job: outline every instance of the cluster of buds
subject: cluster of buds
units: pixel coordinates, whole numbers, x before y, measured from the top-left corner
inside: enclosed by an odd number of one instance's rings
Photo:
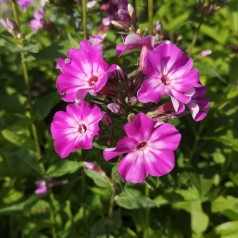
[[[171,119],[191,114],[195,121],[201,121],[206,115],[210,106],[209,100],[205,99],[206,89],[200,82],[198,70],[193,68],[193,60],[174,44],[167,40],[155,45],[155,37],[150,35],[143,37],[138,34],[130,34],[123,38],[123,44],[116,46],[117,57],[121,57],[125,52],[139,47],[140,53],[136,62],[139,62],[137,70],[129,76],[123,71],[123,67],[114,64],[110,66],[103,58],[103,39],[98,36],[80,42],[79,49],[69,49],[66,59],[59,58],[56,66],[61,72],[57,79],[57,89],[64,101],[69,103],[65,111],[59,111],[55,114],[51,127],[51,131],[56,151],[60,157],[65,158],[72,152],[82,149],[92,149],[94,145],[93,141],[97,138],[97,144],[107,147],[109,144],[116,147],[103,149],[103,156],[106,161],[111,160],[120,155],[124,155],[118,165],[118,173],[124,180],[134,183],[139,183],[144,181],[148,175],[155,176],[161,176],[170,172],[175,164],[174,152],[179,145],[181,136],[178,130],[167,122]]]
[[[228,1],[226,0],[196,0],[196,4],[197,8],[202,14],[202,15],[206,16],[214,14],[216,12],[222,7],[226,5]]]

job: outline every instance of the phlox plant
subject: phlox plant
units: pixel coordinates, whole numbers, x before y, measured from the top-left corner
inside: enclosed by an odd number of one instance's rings
[[[238,144],[237,121],[238,117],[237,68],[237,18],[238,14],[236,0],[157,1],[101,0],[1,0],[0,5],[0,129],[0,237],[105,238],[165,238],[169,237],[214,238],[238,238],[238,198],[238,164],[237,160]]]
[[[56,151],[62,159],[78,149],[92,149],[94,137],[97,136],[97,143],[101,144],[112,137],[114,141],[110,143],[115,148],[104,148],[103,153],[104,159],[108,161],[124,154],[118,165],[118,171],[123,180],[133,183],[139,183],[144,181],[148,175],[161,176],[170,172],[175,166],[174,152],[180,144],[181,135],[177,129],[168,122],[174,118],[183,116],[190,113],[195,121],[201,121],[206,115],[211,104],[204,98],[206,89],[200,82],[198,70],[193,68],[193,60],[174,44],[169,41],[155,42],[155,37],[151,35],[143,37],[139,34],[133,33],[123,38],[124,44],[116,46],[118,56],[135,48],[140,48],[140,56],[137,60],[139,65],[137,71],[129,77],[123,70],[123,66],[113,65],[109,66],[103,58],[103,39],[98,36],[80,42],[79,49],[69,49],[66,59],[59,58],[56,66],[61,72],[56,82],[58,92],[62,95],[62,99],[70,104],[66,107],[66,112],[60,111],[55,114],[51,127],[51,131]],[[108,127],[113,131],[119,124],[126,135],[117,141],[118,135],[109,133],[101,138],[100,131],[108,131]],[[88,94],[88,103],[84,100]],[[164,101],[166,95],[170,98]],[[104,122],[106,116],[108,122]],[[163,105],[167,105],[166,110]]]

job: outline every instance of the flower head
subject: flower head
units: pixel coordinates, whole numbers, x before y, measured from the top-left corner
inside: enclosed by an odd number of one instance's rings
[[[70,153],[82,148],[85,149],[90,149],[93,147],[92,142],[94,136],[98,135],[99,128],[98,123],[103,118],[103,114],[97,105],[91,106],[88,102],[83,101],[78,107],[76,104],[71,104],[66,107],[66,112],[62,111],[58,111],[54,116],[53,121],[51,125],[51,133],[54,140],[54,144],[56,152],[63,158],[67,157]]]
[[[175,163],[173,151],[177,148],[180,142],[181,136],[174,126],[166,123],[162,124],[152,120],[142,113],[140,113],[136,116],[135,116],[132,123],[128,123],[123,127],[127,135],[118,142],[115,148],[104,149],[104,158],[108,161],[121,154],[127,154],[119,163],[118,170],[121,177],[127,181],[134,183],[139,183],[144,181],[148,175],[157,176],[161,176],[170,172],[173,168]]]
[[[61,57],[58,61],[56,67],[60,69],[62,73],[58,76],[57,81],[57,88],[60,94],[64,95],[63,100],[67,102],[71,102],[75,101],[76,103],[80,104],[88,92],[93,95],[94,95],[102,89],[106,83],[108,78],[107,74],[112,71],[116,70],[116,64],[109,67],[107,63],[103,60],[102,55],[102,46],[98,43],[102,41],[98,38],[94,41],[92,38],[88,41],[82,41],[80,44],[80,49],[72,49],[68,51],[68,58],[64,60]]]
[[[20,6],[24,13],[25,12],[26,12],[28,8],[32,1],[33,0],[18,0],[17,2],[19,6]]]
[[[191,99],[191,90],[195,87],[199,85],[199,75],[198,70],[192,69],[193,63],[192,59],[187,57],[177,46],[170,42],[166,41],[158,46],[152,51],[149,51],[145,58],[146,66],[143,73],[149,77],[143,82],[141,87],[138,93],[138,97],[139,101],[145,103],[149,102],[153,102],[158,103],[164,95],[169,95],[171,99],[175,99],[181,103],[188,103]]]

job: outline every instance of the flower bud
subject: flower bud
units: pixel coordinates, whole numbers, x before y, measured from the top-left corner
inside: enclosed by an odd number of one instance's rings
[[[104,125],[108,125],[107,126],[112,124],[112,120],[111,119],[107,113],[104,113],[102,120],[101,120]]]
[[[208,49],[209,50],[204,50],[199,53],[198,58],[203,58],[211,54],[212,54],[212,50]]]
[[[130,4],[128,4],[127,9],[129,14],[132,19],[135,18],[135,11],[134,7]]]
[[[9,19],[0,19],[0,21],[3,27],[10,33],[14,35],[19,31],[19,29],[16,23],[13,21]]]
[[[107,105],[107,108],[112,112],[116,114],[118,114],[120,112],[121,108],[119,104],[115,103],[111,103]]]
[[[138,102],[138,101],[137,97],[133,96],[134,97],[129,98],[128,104],[131,106],[133,106],[137,104]]]

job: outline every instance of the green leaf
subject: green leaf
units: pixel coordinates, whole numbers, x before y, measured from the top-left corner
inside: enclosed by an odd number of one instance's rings
[[[200,234],[204,232],[207,228],[209,223],[209,217],[204,213],[202,209],[201,202],[199,201],[194,201],[196,202],[191,202],[191,224],[193,232]]]
[[[86,175],[92,179],[93,179],[94,183],[98,186],[103,188],[110,187],[111,185],[111,183],[109,179],[104,175],[100,173],[89,169],[85,169],[85,171]]]
[[[54,164],[50,166],[48,170],[47,169],[47,174],[51,176],[52,177],[58,177],[67,174],[75,173],[77,171],[82,167],[83,167],[83,163],[81,162],[66,160],[56,160]]]
[[[237,228],[238,226],[238,221],[231,221],[224,223],[220,225],[216,226],[212,233],[205,237],[207,238],[237,238],[238,232]]]
[[[19,212],[24,210],[28,210],[28,208],[32,206],[34,204],[39,200],[39,197],[34,195],[33,195],[28,198],[20,202],[15,203],[11,205],[5,206],[1,206],[0,209],[0,214],[10,213],[15,212]]]
[[[42,120],[49,114],[51,110],[60,100],[59,94],[55,92],[50,92],[50,93],[40,98],[35,102],[34,107],[34,112],[35,116],[38,120]]]
[[[141,192],[137,190],[133,189],[126,189],[126,191],[121,193],[115,197],[115,200],[117,204],[121,207],[128,209],[135,209],[145,207],[143,208],[152,207],[158,207],[157,203],[153,200],[141,194]]]

